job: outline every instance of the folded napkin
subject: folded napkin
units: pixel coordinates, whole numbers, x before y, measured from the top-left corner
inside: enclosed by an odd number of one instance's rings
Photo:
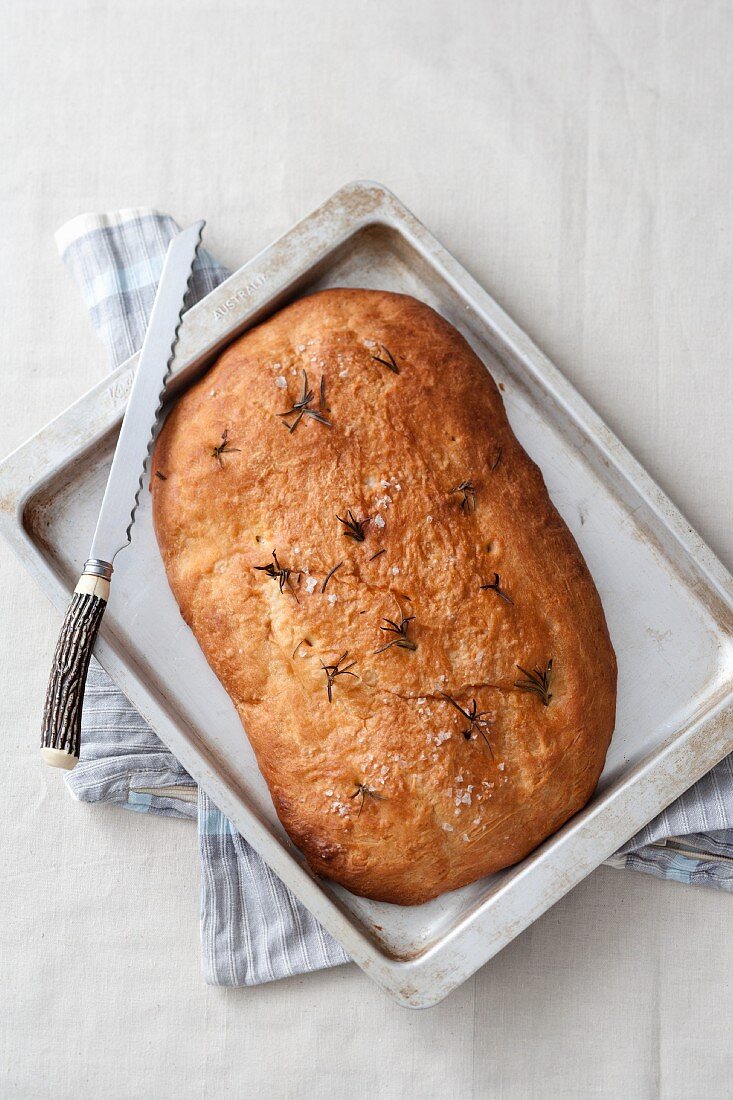
[[[204,980],[214,985],[251,985],[347,962],[348,956],[299,903],[198,787],[95,661],[91,662],[84,705],[81,761],[66,779],[73,796],[83,801],[113,803],[140,812],[150,812],[198,820],[201,869],[201,927]],[[82,215],[63,226],[56,235],[59,252],[80,288],[93,325],[106,346],[114,367],[140,349],[169,240],[179,229],[174,219],[150,209],[136,208],[105,215]],[[611,865],[640,871],[681,882],[710,885],[733,892],[733,755],[725,759],[608,861]],[[230,274],[204,250],[200,250],[194,269],[188,305],[204,296]]]

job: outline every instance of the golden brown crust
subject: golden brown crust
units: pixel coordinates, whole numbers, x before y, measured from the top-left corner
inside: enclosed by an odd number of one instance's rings
[[[205,377],[178,400],[154,450],[154,523],[172,590],[206,657],[234,701],[270,789],[279,818],[314,870],[358,894],[401,904],[417,904],[518,861],[584,805],[597,785],[614,725],[616,664],[598,594],[573,538],[550,501],[541,474],[512,434],[496,385],[463,338],[441,316],[411,297],[376,291],[337,289],[302,298],[232,344]],[[301,397],[303,368],[314,395],[308,408],[319,411],[319,380],[324,377],[327,426],[306,414],[291,433],[281,415]],[[552,664],[551,701],[514,685],[526,679],[516,666],[543,671]],[[381,647],[401,636],[379,628],[413,615],[404,631],[417,648]],[[364,542],[351,539],[337,516],[348,519],[349,509],[358,522],[369,516]],[[345,653],[355,675],[334,676],[329,703],[327,670]],[[281,567],[304,571],[283,580],[255,567],[271,564],[274,549]],[[469,712],[474,701],[482,722],[470,724],[441,693]],[[322,592],[326,574],[343,561]],[[453,491],[468,480],[473,491]]]

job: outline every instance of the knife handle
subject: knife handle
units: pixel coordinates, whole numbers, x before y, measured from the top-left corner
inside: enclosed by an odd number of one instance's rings
[[[84,571],[75,589],[60,632],[54,655],[45,702],[41,735],[41,754],[48,765],[71,770],[79,760],[82,705],[89,664],[98,631],[109,597],[112,565],[97,559],[91,559],[85,563]]]

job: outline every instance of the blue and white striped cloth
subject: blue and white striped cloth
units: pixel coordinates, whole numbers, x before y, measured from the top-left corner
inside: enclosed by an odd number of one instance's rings
[[[83,716],[82,759],[66,780],[74,796],[83,801],[113,803],[138,812],[151,812],[197,820],[200,840],[202,957],[205,981],[217,985],[251,985],[347,962],[348,956],[288,891],[188,775],[94,660],[89,673]],[[93,325],[108,350],[112,365],[117,366],[141,347],[168,242],[179,228],[171,217],[138,207],[106,215],[82,215],[62,227],[57,234],[59,253],[79,286]],[[706,884],[733,892],[733,757],[727,758],[626,845],[608,863],[685,883]],[[204,296],[226,278],[229,273],[202,249],[195,265],[189,304]]]

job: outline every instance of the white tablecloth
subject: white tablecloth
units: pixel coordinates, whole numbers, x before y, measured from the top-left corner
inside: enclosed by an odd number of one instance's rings
[[[642,461],[729,567],[733,566],[731,409],[733,146],[733,8],[727,2],[524,0],[291,2],[132,0],[128,3],[4,0],[0,44],[3,370],[0,376],[0,450],[6,453],[98,379],[102,354],[53,245],[53,229],[80,211],[151,203],[185,222],[204,215],[210,249],[232,268],[239,265],[348,179],[372,176],[392,188],[536,339]],[[58,618],[4,547],[0,547],[0,720],[7,764],[0,775],[3,848],[0,902],[0,1094],[9,1098],[196,1097],[340,1098],[357,1092],[381,1098],[655,1097],[710,1100],[729,1095],[733,899],[604,868],[593,875],[441,1006],[419,1015],[397,1008],[353,967],[251,990],[206,989],[199,976],[196,835],[187,824],[74,805],[57,774],[42,768],[36,751],[37,727]]]

